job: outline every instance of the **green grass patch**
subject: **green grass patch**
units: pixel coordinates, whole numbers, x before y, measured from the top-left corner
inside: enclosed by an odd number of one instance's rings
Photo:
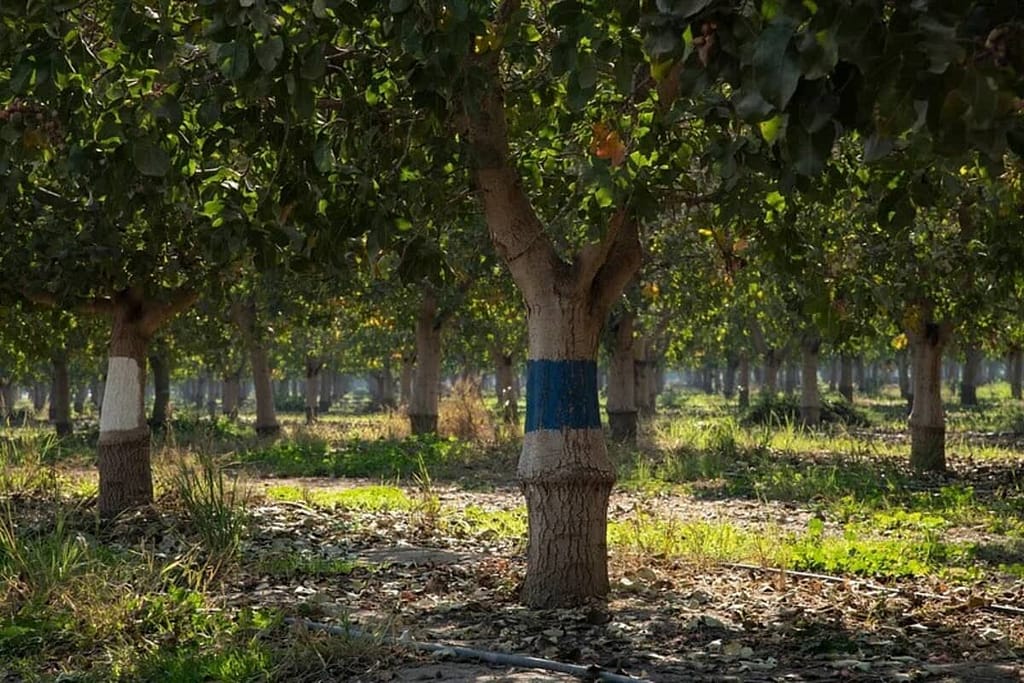
[[[279,554],[259,557],[251,567],[252,572],[261,576],[268,576],[277,580],[291,580],[297,578],[312,577],[319,578],[336,577],[349,575],[357,568],[361,566],[357,561],[340,558],[309,557],[294,553]]]
[[[369,511],[392,510],[409,510],[415,508],[415,503],[402,489],[392,486],[380,485],[362,486],[341,490],[324,491],[285,485],[271,486],[266,491],[266,496],[273,500],[299,502],[320,507],[334,507]]]

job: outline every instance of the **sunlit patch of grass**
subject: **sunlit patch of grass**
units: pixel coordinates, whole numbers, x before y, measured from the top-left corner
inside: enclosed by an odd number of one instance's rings
[[[522,506],[509,510],[488,510],[475,505],[471,505],[459,510],[447,510],[444,519],[445,528],[455,534],[459,531],[476,536],[499,538],[520,538],[525,539],[528,527],[526,507]]]
[[[325,491],[286,485],[276,485],[268,488],[264,493],[269,499],[304,503],[312,506],[370,511],[393,510],[411,510],[416,504],[400,487],[382,485],[360,486],[347,489]]]
[[[328,558],[316,556],[308,556],[294,552],[259,556],[251,567],[251,571],[257,576],[267,576],[276,580],[291,580],[298,577],[308,577],[323,578],[345,576],[350,574],[362,565],[355,560],[340,558]]]

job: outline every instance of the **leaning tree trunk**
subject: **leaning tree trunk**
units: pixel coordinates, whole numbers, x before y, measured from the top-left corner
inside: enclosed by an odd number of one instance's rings
[[[1023,356],[1021,348],[1013,347],[1008,354],[1008,363],[1007,370],[1011,393],[1012,398],[1019,400],[1022,398],[1022,376],[1024,368],[1022,361]]]
[[[951,327],[946,323],[938,323],[928,320],[908,332],[913,354],[913,405],[909,420],[911,436],[911,465],[915,470],[942,472],[946,470],[945,447],[945,422],[941,395],[942,379],[942,354],[951,332]]]
[[[519,422],[518,406],[519,392],[518,382],[513,364],[514,356],[510,353],[506,353],[497,346],[492,351],[495,365],[496,391],[498,402],[502,412],[502,420],[505,425],[512,426],[518,426]]]
[[[155,396],[150,421],[151,428],[155,431],[163,430],[167,426],[170,397],[170,368],[164,351],[159,351],[149,355],[149,360],[152,366]]]
[[[106,379],[101,410],[98,451],[99,479],[98,507],[101,518],[113,517],[128,508],[152,502],[153,490],[150,459],[150,431],[146,422],[144,408],[147,351],[150,340],[160,325],[195,301],[195,294],[180,292],[170,304],[160,304],[145,300],[139,291],[131,289],[118,294],[109,305],[113,318]]]
[[[965,351],[965,359],[961,381],[960,401],[962,406],[978,406],[977,389],[983,356],[979,347],[975,344],[969,344]]]
[[[318,417],[318,390],[320,386],[320,373],[323,367],[323,362],[318,359],[308,355],[305,360],[305,380],[304,387],[306,424],[310,425],[316,422]]]
[[[624,312],[612,326],[613,341],[614,345],[609,366],[606,407],[612,439],[620,442],[635,443],[637,436],[637,417],[634,345],[634,313]]]
[[[840,364],[840,375],[838,387],[839,392],[848,402],[852,403],[854,399],[853,372],[854,368],[854,360],[852,356],[844,353],[841,357]]]
[[[750,388],[751,376],[749,358],[746,351],[740,356],[738,370],[738,404],[740,409],[745,409],[749,408],[750,402]]]
[[[69,436],[72,432],[70,389],[70,383],[67,358],[66,354],[61,353],[53,356],[52,360],[54,376],[53,381],[53,390],[51,398],[51,406],[53,413],[53,420],[57,437]]]
[[[801,345],[802,359],[802,375],[800,409],[801,420],[804,425],[813,427],[819,425],[821,421],[821,401],[818,389],[818,367],[819,361],[820,339],[814,335],[807,335],[802,341]]]
[[[437,433],[441,375],[442,337],[442,328],[438,313],[438,304],[435,294],[428,289],[421,300],[416,323],[416,362],[413,376],[412,391],[408,411],[412,433],[416,435]]]

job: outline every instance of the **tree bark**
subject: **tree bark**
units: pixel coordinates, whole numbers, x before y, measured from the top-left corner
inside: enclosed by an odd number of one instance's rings
[[[977,389],[983,355],[977,344],[969,344],[965,350],[965,359],[961,381],[960,401],[963,406],[978,406]]]
[[[901,398],[907,400],[909,408],[913,406],[913,393],[910,376],[910,366],[911,362],[910,355],[905,349],[897,353],[898,378]]]
[[[113,318],[106,380],[101,411],[98,452],[99,478],[98,506],[101,517],[110,518],[131,507],[152,503],[153,491],[150,458],[150,432],[145,420],[145,405],[146,357],[149,341],[160,325],[195,301],[195,294],[179,292],[171,303],[163,304],[145,300],[139,291],[128,289],[118,294],[108,305]]]
[[[236,420],[238,416],[241,392],[240,379],[241,370],[237,371],[230,371],[224,374],[222,378],[221,413],[231,420]]]
[[[634,401],[639,416],[650,417],[654,411],[650,403],[649,380],[650,366],[647,352],[648,340],[644,335],[640,334],[635,337],[633,344],[634,354]]]
[[[785,394],[790,395],[794,394],[799,383],[798,374],[798,366],[794,361],[790,360],[785,363],[783,379],[784,379],[784,383],[783,390]]]
[[[828,383],[828,389],[831,391],[836,391],[839,383],[840,369],[840,359],[833,355],[829,360]]]
[[[41,412],[46,405],[47,397],[47,388],[45,383],[37,380],[32,387],[32,405],[35,415]]]
[[[85,403],[88,395],[88,389],[86,385],[80,385],[75,389],[73,403],[73,408],[76,415],[80,416],[84,414]]]
[[[946,468],[945,449],[945,422],[941,395],[942,379],[942,354],[953,328],[947,323],[934,322],[929,317],[908,332],[913,354],[913,405],[909,420],[911,436],[911,467],[919,471],[944,472]]]
[[[1024,375],[1024,364],[1022,364],[1022,359],[1024,355],[1019,347],[1015,347],[1010,350],[1008,357],[1008,366],[1007,370],[1011,393],[1012,398],[1019,400],[1022,398],[1022,375]]]
[[[305,401],[306,425],[314,424],[317,420],[318,416],[318,392],[320,385],[320,373],[323,367],[323,362],[319,359],[308,355],[305,360],[305,382],[304,387]]]
[[[519,422],[518,406],[519,392],[518,380],[514,370],[513,355],[505,352],[496,346],[492,351],[495,365],[496,391],[498,402],[502,412],[502,420],[505,425],[512,426],[518,426]]]
[[[415,371],[416,355],[415,351],[407,351],[402,353],[399,386],[399,403],[403,406],[409,407],[411,403],[412,395],[413,380]]]
[[[857,389],[863,393],[865,393],[868,389],[866,380],[865,365],[864,360],[862,355],[857,355],[854,360],[854,380]]]
[[[335,371],[331,370],[321,370],[318,405],[319,414],[324,414],[329,412],[334,401],[334,377]]]
[[[777,393],[777,379],[781,361],[777,349],[770,348],[763,354],[764,358],[763,372],[764,380],[761,389],[761,393],[769,398],[774,398]]]
[[[737,357],[730,355],[727,358],[723,378],[723,396],[726,400],[730,400],[735,396],[736,390],[736,377],[739,361]]]
[[[854,360],[852,356],[845,353],[841,355],[840,364],[840,374],[838,388],[839,392],[848,402],[852,403],[854,399],[853,372],[854,366]]]
[[[745,409],[749,408],[750,402],[750,389],[751,375],[749,357],[745,351],[740,357],[738,369],[738,404],[740,409]]]
[[[606,407],[612,439],[620,442],[635,443],[637,435],[637,417],[634,345],[634,313],[624,312],[613,324],[611,330],[614,345],[609,366]]]
[[[388,354],[382,358],[382,367],[370,373],[368,383],[373,410],[390,410],[396,407],[394,392],[394,383],[391,370],[391,358]]]
[[[408,410],[412,433],[416,435],[437,433],[442,349],[442,326],[438,314],[438,303],[434,292],[428,287],[421,300],[416,322],[416,362],[413,377],[411,397]]]
[[[52,359],[53,369],[53,392],[51,398],[51,405],[53,412],[53,420],[57,437],[69,436],[72,432],[72,426],[70,406],[70,383],[67,357],[65,353],[59,353],[54,355]]]
[[[253,388],[256,404],[256,415],[255,430],[259,436],[272,436],[280,432],[280,426],[277,420],[274,399],[271,372],[266,344],[261,338],[256,328],[256,318],[255,305],[252,301],[235,305],[232,309],[232,315],[248,350],[253,378]]]
[[[802,361],[802,375],[800,408],[801,420],[804,425],[813,427],[819,425],[821,421],[821,402],[818,387],[818,371],[820,340],[817,336],[808,334],[804,338],[801,343]]]
[[[152,430],[160,431],[166,428],[168,417],[168,411],[170,399],[170,368],[165,354],[161,351],[150,354],[149,360],[152,366],[154,386],[154,402],[149,424]]]

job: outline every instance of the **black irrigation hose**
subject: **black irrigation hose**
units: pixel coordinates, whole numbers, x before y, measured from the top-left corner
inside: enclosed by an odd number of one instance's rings
[[[595,665],[587,666],[569,664],[540,658],[426,642],[416,641],[404,636],[400,638],[383,638],[387,642],[422,651],[440,653],[459,659],[477,660],[492,664],[521,668],[546,670],[567,674],[586,681],[603,681],[609,683],[647,683],[643,680],[611,672]],[[342,627],[299,618],[285,617],[284,622],[291,625],[301,625],[311,630],[315,630],[348,637],[365,638],[373,637],[353,627]]]

